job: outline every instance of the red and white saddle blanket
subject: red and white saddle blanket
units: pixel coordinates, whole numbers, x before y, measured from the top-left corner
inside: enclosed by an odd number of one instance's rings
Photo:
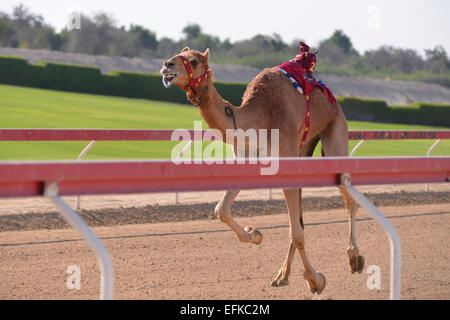
[[[284,73],[292,82],[294,86],[301,94],[305,95],[306,101],[306,113],[305,120],[301,128],[299,129],[298,133],[299,135],[305,126],[305,128],[301,142],[300,149],[305,144],[307,137],[309,129],[310,121],[310,95],[315,88],[320,87],[327,97],[330,103],[336,103],[336,99],[330,89],[322,82],[310,77],[306,71],[300,65],[295,62],[287,62],[280,65],[276,67],[281,69]]]

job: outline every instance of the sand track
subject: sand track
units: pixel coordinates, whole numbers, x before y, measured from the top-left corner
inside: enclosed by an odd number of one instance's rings
[[[320,297],[311,295],[302,277],[303,268],[298,257],[294,259],[293,268],[289,287],[271,288],[269,284],[284,260],[288,244],[288,219],[285,213],[236,218],[241,225],[252,225],[259,228],[264,234],[264,241],[260,246],[240,243],[232,232],[217,220],[205,219],[194,221],[163,222],[93,227],[94,231],[101,237],[111,254],[116,272],[115,285],[117,299],[387,299],[389,295],[389,244],[385,233],[361,208],[356,225],[358,246],[366,261],[366,267],[361,274],[351,274],[348,270],[346,254],[347,236],[347,223],[344,209],[322,209],[313,213],[305,213],[307,252],[315,268],[327,277],[327,287]],[[95,255],[72,229],[13,231],[0,232],[0,299],[97,299],[99,295],[100,274]],[[450,203],[442,201],[444,195],[437,196],[441,204],[425,204],[424,199],[408,196],[417,200],[406,206],[384,206],[380,210],[388,216],[398,231],[402,242],[402,293],[404,299],[450,299],[450,266],[449,259]],[[366,282],[369,275],[365,273],[369,264],[381,267],[382,287],[380,291],[366,289]],[[66,268],[72,264],[81,268],[81,290],[69,290],[66,286]],[[247,208],[262,208],[256,203],[243,206]],[[276,201],[271,210],[276,208]]]
[[[125,207],[100,208],[89,210],[83,209],[79,211],[84,220],[92,227],[124,225],[197,220],[208,219],[216,219],[213,212],[216,202],[208,202],[204,203],[195,203],[187,205],[161,205],[157,204],[138,207],[131,206]],[[4,214],[0,215],[0,232],[9,231],[18,231],[48,229],[64,229],[70,227],[58,212],[36,210],[36,212],[30,211],[23,213]],[[402,192],[391,193],[367,193],[367,197],[378,207],[392,206],[405,206],[431,204],[450,203],[449,193],[445,191],[439,192]],[[285,202],[281,198],[272,200],[255,200],[237,201],[233,204],[232,211],[234,217],[248,217],[266,215],[277,213],[287,212]],[[304,197],[303,202],[303,208],[304,212],[345,208],[343,200],[340,196]]]

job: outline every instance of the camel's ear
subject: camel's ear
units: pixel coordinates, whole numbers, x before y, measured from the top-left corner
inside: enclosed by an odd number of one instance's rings
[[[210,55],[210,51],[208,47],[202,55],[208,60],[209,60]]]
[[[188,47],[184,47],[186,48],[183,48],[181,52],[189,51],[191,49]]]

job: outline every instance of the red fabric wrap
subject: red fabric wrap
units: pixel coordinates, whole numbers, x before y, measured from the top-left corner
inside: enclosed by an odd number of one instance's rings
[[[300,52],[309,52],[310,48],[307,44],[303,42],[299,42],[300,46]]]
[[[299,135],[302,130],[304,126],[305,128],[305,130],[303,134],[300,146],[300,150],[302,148],[305,143],[309,132],[310,122],[310,96],[308,95],[306,95],[306,113],[305,120],[298,132]]]
[[[330,103],[336,103],[336,99],[330,89],[322,83],[308,76],[306,70],[300,65],[294,62],[287,62],[280,65],[276,67],[281,68],[293,76],[300,85],[305,95],[309,95],[316,87],[320,87],[327,97]]]
[[[306,99],[306,111],[305,120],[298,132],[299,135],[304,127],[305,129],[301,141],[300,148],[302,148],[306,141],[309,132],[310,124],[310,95],[315,88],[320,87],[327,97],[330,103],[336,103],[336,100],[330,89],[322,83],[312,78],[302,66],[302,65],[295,62],[287,62],[283,64],[276,67],[281,68],[294,77],[296,81],[300,84]]]
[[[305,69],[311,76],[314,71],[316,65],[317,59],[316,55],[315,53],[311,53],[309,52],[310,48],[306,43],[302,42],[300,42],[300,51],[296,56],[294,60],[298,64],[304,69]]]

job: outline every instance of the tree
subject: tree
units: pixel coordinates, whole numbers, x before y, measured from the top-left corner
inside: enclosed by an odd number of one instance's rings
[[[189,40],[197,38],[201,33],[201,27],[197,24],[190,24],[185,27],[184,27],[182,31],[185,35],[185,38]]]
[[[105,13],[100,12],[91,18],[81,15],[81,22],[82,28],[79,30],[65,30],[63,34],[64,42],[63,49],[64,51],[84,53],[96,55],[125,56],[129,57],[134,56],[139,56],[142,52],[142,46],[139,42],[138,34],[129,32],[122,28],[117,27],[115,21],[112,17]]]
[[[14,8],[11,16],[0,11],[0,46],[58,50],[97,55],[168,58],[186,46],[202,51],[210,47],[214,52],[213,59],[218,62],[240,64],[261,68],[270,67],[291,59],[299,50],[299,39],[286,44],[279,34],[266,35],[258,34],[251,38],[232,43],[228,38],[222,41],[216,36],[204,33],[199,24],[188,24],[182,29],[183,37],[179,42],[166,37],[158,40],[155,33],[141,25],[119,26],[114,18],[107,14],[101,12],[93,16],[81,16],[81,30],[64,29],[58,34],[51,25],[47,24],[42,16],[31,12],[27,7],[20,5]],[[439,45],[432,49],[425,50],[425,59],[414,50],[382,46],[377,49],[366,51],[362,56],[354,49],[351,39],[341,30],[335,30],[331,36],[320,43],[317,70],[321,73],[390,77],[437,82],[450,87],[450,62],[446,50]],[[312,53],[317,50],[311,48]]]
[[[344,49],[337,45],[329,41],[324,41],[319,44],[318,67],[322,64],[324,60],[327,60],[330,64],[335,65],[341,65],[346,63],[350,57],[350,55],[346,55]]]
[[[342,49],[344,54],[357,54],[357,52],[353,47],[352,43],[349,37],[342,32],[342,30],[336,30],[331,37],[322,42],[323,44],[327,43],[332,44]]]
[[[383,46],[375,50],[366,51],[363,58],[365,64],[370,66],[377,71],[385,70],[383,71],[396,72],[410,74],[422,69],[424,66],[424,62],[415,50],[395,48],[391,46]]]
[[[165,37],[158,41],[158,45],[157,49],[156,56],[161,58],[166,59],[174,55],[174,53],[179,52],[180,50],[178,45],[172,39]]]
[[[155,50],[157,49],[158,43],[155,33],[139,25],[131,25],[130,28],[129,32],[136,35],[137,36],[138,44],[139,45],[146,49]]]
[[[221,42],[220,46],[220,50],[222,51],[226,51],[230,50],[233,46],[230,40],[229,39],[228,37],[227,39],[226,39],[222,42]]]
[[[17,37],[16,32],[14,29],[11,25],[11,20],[7,14],[0,13],[0,46],[7,47],[17,47],[19,42],[18,41]]]
[[[320,42],[319,46],[320,56],[320,61],[325,61],[328,65],[337,66],[345,64],[349,62],[353,56],[359,56],[358,52],[354,49],[351,41],[349,37],[344,34],[341,30],[336,30],[331,37]],[[319,65],[322,63],[320,62],[317,64]]]
[[[284,42],[281,37],[278,33],[273,33],[269,40],[271,44],[272,49],[277,52],[281,51],[287,48],[288,47]]]
[[[426,60],[426,68],[430,71],[436,73],[445,73],[449,71],[450,69],[450,62],[448,58],[447,54],[445,50],[442,46],[438,45],[433,49],[429,50],[425,50]]]
[[[408,74],[412,74],[419,70],[422,70],[424,66],[424,61],[415,50],[411,49],[402,49],[394,49],[393,56],[393,62],[392,69],[396,72]]]
[[[30,13],[29,9],[27,8],[22,4],[20,4],[20,5],[14,8],[12,17],[19,26],[20,27],[24,28],[25,27],[39,27],[43,25],[44,24],[44,20],[42,16],[41,15],[37,15]]]

